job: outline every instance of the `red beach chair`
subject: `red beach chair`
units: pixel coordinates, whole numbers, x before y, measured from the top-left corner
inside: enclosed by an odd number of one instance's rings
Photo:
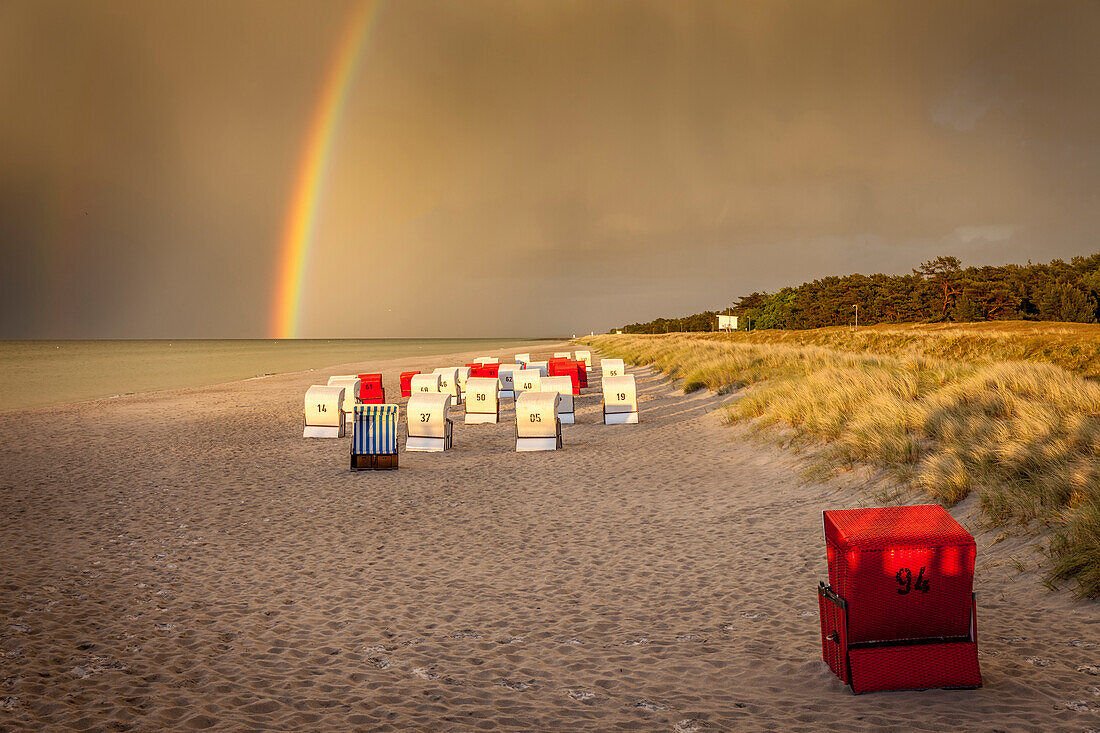
[[[583,389],[588,387],[587,368],[585,363],[582,359],[574,362],[577,366],[579,382],[579,386]]]
[[[471,367],[471,377],[484,378],[497,378],[499,375],[499,364],[476,364]]]
[[[382,383],[382,374],[359,374],[360,384],[359,402],[363,404],[384,404],[385,400],[384,391]]]
[[[912,506],[824,511],[823,516],[830,585],[818,584],[823,657],[833,672],[857,694],[871,691],[978,687],[982,684],[977,653],[975,604],[972,585],[976,551],[974,538],[939,505]]]
[[[408,372],[400,373],[400,392],[402,397],[410,397],[412,393],[411,386],[411,381],[413,376],[420,374],[420,371],[412,371]]]
[[[572,394],[579,395],[580,385],[578,372],[575,364],[572,360],[555,358],[550,360],[548,366],[549,376],[566,376],[570,377],[572,385]]]

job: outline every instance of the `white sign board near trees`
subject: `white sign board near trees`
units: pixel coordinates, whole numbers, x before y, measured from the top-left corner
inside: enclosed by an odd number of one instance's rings
[[[726,315],[718,315],[717,318],[719,331],[733,331],[738,329],[738,316]]]

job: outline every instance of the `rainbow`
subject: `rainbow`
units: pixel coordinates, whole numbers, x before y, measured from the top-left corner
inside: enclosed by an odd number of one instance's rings
[[[282,233],[269,335],[274,339],[297,338],[304,278],[313,240],[321,191],[341,115],[363,50],[380,14],[382,1],[364,0],[354,4],[328,71],[309,127]]]

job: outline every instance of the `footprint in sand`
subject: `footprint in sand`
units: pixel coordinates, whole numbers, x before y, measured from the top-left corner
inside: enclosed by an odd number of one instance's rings
[[[673,728],[674,733],[698,733],[706,725],[703,721],[696,719],[685,719],[676,723]]]
[[[19,704],[19,697],[7,696],[0,699],[0,710],[8,712],[13,711]]]
[[[580,702],[589,702],[597,700],[598,696],[592,691],[585,688],[565,688],[564,694],[573,699]]]
[[[481,639],[483,638],[482,634],[467,629],[455,633],[450,637],[453,639]]]
[[[689,634],[683,634],[676,636],[676,641],[706,641],[706,638],[700,635],[688,633]]]
[[[415,668],[411,671],[413,675],[425,680],[437,680],[439,676],[425,668]]]
[[[1060,704],[1059,707],[1076,712],[1087,712],[1100,711],[1100,707],[1093,707],[1086,701],[1072,701],[1070,702]]]
[[[644,699],[637,702],[634,707],[640,709],[650,711],[659,711],[668,710],[667,706]]]
[[[645,645],[649,644],[649,638],[640,637],[635,639],[626,641],[621,644],[624,646],[636,646]]]
[[[79,679],[86,679],[95,674],[109,670],[119,670],[124,671],[128,670],[128,666],[119,661],[97,656],[98,657],[90,657],[85,664],[75,666],[68,671],[69,674]]]
[[[1047,667],[1052,665],[1053,661],[1048,659],[1032,656],[1024,657],[1024,661],[1038,667]]]
[[[384,670],[389,668],[392,665],[388,659],[381,657],[369,657],[366,661],[370,664],[378,669]]]
[[[497,681],[497,685],[508,689],[520,691],[530,688],[533,681],[529,682],[519,681],[513,681],[502,678]]]
[[[1076,668],[1076,671],[1086,673],[1092,675],[1100,675],[1100,665],[1083,665]]]

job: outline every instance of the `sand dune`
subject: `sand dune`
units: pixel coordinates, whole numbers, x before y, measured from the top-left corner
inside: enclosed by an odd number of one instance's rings
[[[863,494],[836,484],[801,483],[798,458],[759,444],[720,424],[714,409],[735,396],[682,395],[657,374],[637,369],[643,421],[639,426],[602,426],[597,378],[577,402],[577,425],[564,426],[565,451],[516,455],[510,406],[498,425],[464,426],[456,419],[454,452],[400,455],[400,472],[348,472],[348,440],[302,440],[301,399],[307,386],[353,370],[384,370],[388,394],[396,395],[399,370],[467,362],[474,355],[358,364],[229,384],[0,415],[0,559],[0,729],[157,729],[584,730],[1100,730],[1100,606],[1045,590],[1036,574],[1017,572],[1013,557],[1035,566],[1025,540],[981,531],[969,503],[953,511],[978,536],[978,618],[984,689],[851,695],[821,662],[815,584],[826,575],[820,511],[858,505]]]

